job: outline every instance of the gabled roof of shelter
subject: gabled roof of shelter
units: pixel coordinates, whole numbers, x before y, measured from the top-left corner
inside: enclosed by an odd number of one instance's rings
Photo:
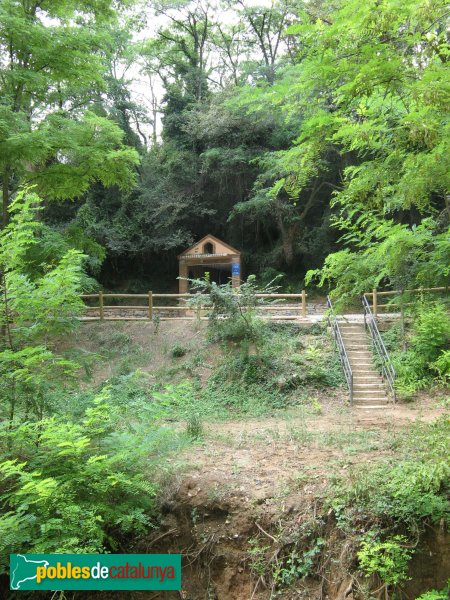
[[[230,251],[226,254],[235,255],[241,255],[240,251],[223,241],[210,234],[208,234],[205,236],[178,255],[178,258],[182,258],[183,256],[187,256],[195,254],[193,251],[198,246],[209,242],[219,244]]]

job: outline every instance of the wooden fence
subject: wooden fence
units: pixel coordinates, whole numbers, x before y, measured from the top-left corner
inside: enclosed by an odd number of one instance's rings
[[[85,294],[80,296],[84,301],[95,302],[94,306],[85,305],[87,316],[83,320],[103,320],[107,321],[124,320],[153,320],[156,316],[163,320],[184,319],[191,320],[197,318],[195,314],[196,308],[187,305],[185,301],[190,298],[194,298],[196,294],[169,294],[149,292],[145,294],[135,294],[105,293],[101,291],[96,294]],[[301,293],[295,294],[256,294],[257,298],[279,301],[289,300],[289,304],[283,305],[273,302],[258,306],[257,310],[267,314],[267,318],[286,319],[294,319],[307,316],[307,295],[304,289]],[[104,302],[112,299],[125,300],[132,300],[133,304],[108,304]],[[176,301],[177,304],[164,304],[164,301]],[[271,315],[269,311],[276,311],[276,315]],[[203,316],[199,318],[207,318]]]
[[[156,318],[167,320],[181,319],[190,320],[198,318],[195,308],[186,304],[187,299],[194,298],[196,294],[184,294],[154,293],[150,291],[144,294],[105,293],[101,291],[96,294],[85,294],[80,297],[90,305],[85,305],[86,315],[82,320],[103,320],[107,321],[126,320],[152,320]],[[308,312],[323,313],[327,310],[325,304],[310,305],[308,310],[307,300],[308,294],[303,289],[301,293],[291,294],[276,293],[272,294],[257,294],[256,297],[267,299],[267,303],[256,308],[265,318],[280,320],[293,320],[308,317]],[[411,295],[426,293],[448,293],[449,287],[436,287],[434,288],[425,288],[385,291],[373,290],[364,294],[368,299],[372,307],[373,314],[377,316],[383,311],[396,312],[412,304],[409,300]],[[361,313],[359,300],[350,313]],[[384,298],[388,299],[393,296],[399,298],[392,302],[383,302]],[[206,319],[206,312],[202,311],[200,306],[201,319]],[[120,303],[107,304],[111,301]],[[121,302],[132,301],[126,304]]]
[[[370,292],[363,294],[367,297],[371,297],[372,311],[374,316],[378,316],[379,310],[390,309],[401,310],[401,308],[414,304],[413,302],[404,301],[401,299],[410,295],[415,295],[423,293],[428,293],[447,292],[448,294],[449,288],[447,287],[437,287],[433,288],[421,288],[400,290],[380,291],[375,288]],[[400,302],[387,302],[383,303],[382,299],[391,296],[395,296],[400,298]]]

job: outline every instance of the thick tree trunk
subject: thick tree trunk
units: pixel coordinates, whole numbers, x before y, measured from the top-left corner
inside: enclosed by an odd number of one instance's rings
[[[292,266],[294,261],[295,253],[295,244],[297,236],[299,224],[295,222],[294,224],[283,228],[282,233],[282,241],[283,253],[285,261],[288,267]]]

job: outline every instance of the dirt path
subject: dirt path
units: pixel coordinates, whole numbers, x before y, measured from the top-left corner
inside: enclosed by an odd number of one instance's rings
[[[190,499],[197,497],[199,503],[215,497],[223,499],[227,496],[240,497],[243,503],[271,502],[295,492],[297,488],[315,484],[349,468],[354,464],[377,461],[392,454],[396,437],[407,424],[416,421],[431,422],[445,412],[430,398],[424,398],[413,405],[397,405],[381,411],[344,408],[338,403],[324,408],[324,414],[314,415],[301,409],[293,410],[279,417],[211,423],[205,425],[205,439],[185,452],[181,458],[189,467],[181,485]]]

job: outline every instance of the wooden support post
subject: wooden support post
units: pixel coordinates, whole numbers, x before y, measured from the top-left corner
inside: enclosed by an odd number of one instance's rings
[[[153,296],[152,291],[149,291],[148,294],[148,317],[151,321],[153,317]]]
[[[103,292],[101,291],[99,291],[99,314],[100,320],[103,320],[104,318],[104,307]]]
[[[376,288],[373,288],[373,313],[375,317],[377,317],[378,309],[377,290]]]
[[[302,316],[305,317],[307,316],[306,297],[306,293],[305,290],[302,290],[301,295],[301,304]]]
[[[185,294],[189,292],[189,288],[187,279],[189,274],[188,266],[184,260],[180,260],[179,265],[179,294]]]

